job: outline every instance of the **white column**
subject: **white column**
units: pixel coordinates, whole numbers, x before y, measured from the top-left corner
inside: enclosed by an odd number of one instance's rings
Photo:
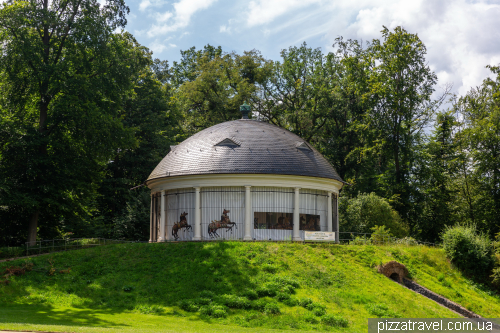
[[[172,240],[171,231],[171,229],[169,233],[168,226],[168,216],[167,212],[168,208],[168,197],[167,192],[169,191],[165,191],[165,195],[164,199],[165,205],[164,203],[164,208],[162,211],[162,215],[163,213],[165,217],[164,220],[164,239],[165,241],[169,241]]]
[[[293,224],[293,241],[303,241],[300,237],[300,188],[296,186],[294,196],[294,205]]]
[[[166,223],[165,214],[165,201],[166,197],[165,194],[165,190],[162,190],[160,200],[161,200],[160,219],[160,235],[158,241],[159,242],[163,242],[165,239],[165,221]]]
[[[327,214],[328,218],[327,219],[328,227],[327,231],[330,232],[334,231],[333,230],[333,218],[332,213],[333,215],[332,208],[332,192],[328,192],[328,197],[327,210]]]
[[[252,240],[252,212],[251,191],[250,193],[251,186],[245,186],[245,234],[243,240],[247,241]]]
[[[151,244],[153,237],[153,193],[151,193],[150,196],[151,200],[150,217],[150,237],[149,241]]]
[[[200,194],[200,187],[194,187],[195,189],[195,222],[194,235],[193,240],[196,241],[200,241],[201,239],[201,221]]]
[[[339,243],[340,236],[339,221],[339,214],[338,210],[339,202],[339,192],[337,192],[336,195],[336,223],[336,235],[335,233],[336,242]]]

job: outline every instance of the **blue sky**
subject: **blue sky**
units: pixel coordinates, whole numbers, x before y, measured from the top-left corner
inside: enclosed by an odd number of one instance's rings
[[[268,59],[279,60],[280,51],[293,45],[299,45],[305,41],[311,47],[320,47],[325,52],[331,51],[335,38],[341,36],[348,38],[368,40],[379,37],[383,25],[392,28],[401,25],[410,32],[417,33],[427,46],[429,66],[437,73],[440,87],[451,82],[455,93],[463,94],[473,86],[478,86],[489,73],[485,65],[500,65],[500,0],[354,0],[334,1],[312,0],[159,0],[128,0],[128,4],[131,10],[126,29],[134,35],[140,43],[150,48],[156,57],[171,62],[180,59],[180,51],[192,47],[201,48],[207,44],[222,46],[223,50],[240,52],[257,48]]]

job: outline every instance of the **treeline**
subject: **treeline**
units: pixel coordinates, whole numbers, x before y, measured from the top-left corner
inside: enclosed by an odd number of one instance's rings
[[[356,227],[358,231],[366,231],[370,223],[352,224],[363,219],[363,202],[384,201],[382,205],[398,232],[426,241],[437,242],[444,227],[459,222],[472,223],[493,238],[500,230],[500,68],[489,67],[495,76],[461,97],[451,95],[449,87],[439,90],[436,75],[425,62],[426,48],[417,35],[398,27],[393,30],[383,28],[380,38],[367,43],[337,38],[334,52],[326,53],[303,45],[283,50],[279,61],[268,60],[255,50],[239,54],[208,45],[200,50],[193,48],[181,52],[181,60],[172,64],[156,59],[127,32],[116,33],[117,29],[125,26],[128,9],[122,0],[113,0],[103,7],[95,0],[43,0],[39,2],[7,1],[0,10],[0,90],[0,243],[12,245],[30,241],[64,236],[121,238],[135,240],[148,240],[150,192],[145,188],[129,189],[142,183],[174,144],[203,129],[221,122],[240,118],[239,107],[245,100],[252,106],[253,117],[286,128],[312,143],[334,166],[342,178],[352,185],[343,187],[344,211],[359,218],[348,218],[344,227]]]

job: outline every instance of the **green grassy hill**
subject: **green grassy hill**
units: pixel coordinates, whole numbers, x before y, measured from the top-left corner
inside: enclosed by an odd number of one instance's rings
[[[481,285],[474,284],[448,263],[442,250],[424,247],[328,245],[310,245],[282,243],[213,242],[215,243],[127,244],[104,246],[0,263],[0,272],[11,266],[33,266],[26,274],[12,277],[8,285],[0,284],[0,329],[20,329],[81,332],[169,332],[210,332],[214,331],[247,332],[278,330],[302,330],[366,332],[368,317],[459,317],[455,313],[401,286],[378,273],[375,267],[392,259],[404,263],[415,281],[485,317],[500,317],[500,297]],[[59,272],[70,268],[69,272]]]

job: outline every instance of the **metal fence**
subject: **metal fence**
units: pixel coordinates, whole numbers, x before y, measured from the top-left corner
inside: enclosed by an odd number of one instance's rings
[[[26,256],[37,254],[48,253],[69,250],[86,248],[103,245],[126,243],[135,243],[132,241],[119,240],[100,238],[78,238],[74,239],[63,239],[43,240],[37,241],[31,245],[30,242],[26,242],[25,247],[25,252]]]
[[[24,247],[6,247],[0,248],[0,259],[6,259],[18,257],[25,255],[27,256],[69,250],[87,248],[104,245],[128,243],[146,243],[149,241],[131,241],[100,238],[80,238],[76,239],[63,239],[43,240],[37,241],[32,245],[27,242]],[[340,232],[339,243],[345,245],[396,245],[413,246],[422,245],[436,247],[442,247],[442,244],[419,241],[409,237],[403,238],[390,237],[383,235],[379,235],[370,233]],[[256,240],[259,241],[267,241],[282,242],[283,240],[274,239]],[[204,241],[225,241],[225,238],[214,240],[204,239]],[[169,240],[166,242],[173,242],[173,240]],[[291,238],[286,240],[291,241]]]
[[[345,232],[339,232],[339,240],[340,244],[363,245],[404,245],[409,246],[422,245],[436,247],[442,247],[442,244],[438,243],[435,243],[419,241],[410,237],[400,238],[377,234],[369,233]]]

